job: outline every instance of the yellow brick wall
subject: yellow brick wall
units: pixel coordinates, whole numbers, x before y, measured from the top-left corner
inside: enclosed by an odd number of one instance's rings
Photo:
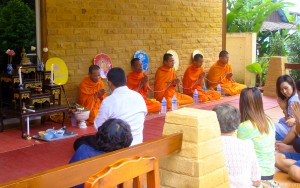
[[[206,69],[216,60],[222,45],[222,0],[84,0],[52,0],[46,2],[49,57],[59,57],[65,61],[69,71],[69,80],[65,87],[68,96],[71,102],[77,101],[77,94],[78,86],[83,77],[87,75],[88,68],[92,63],[94,56],[99,53],[106,53],[112,60],[113,66],[118,66],[124,68],[127,74],[130,70],[130,61],[134,54],[138,50],[143,50],[149,55],[149,69],[148,74],[150,78],[150,84],[153,88],[153,81],[154,75],[157,69],[162,63],[162,57],[164,53],[170,49],[175,50],[179,57],[180,65],[177,75],[182,76],[191,59],[191,55],[194,50],[198,49],[202,51],[205,57],[205,65]]]

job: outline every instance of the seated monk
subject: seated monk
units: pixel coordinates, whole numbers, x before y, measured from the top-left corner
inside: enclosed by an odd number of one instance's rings
[[[84,107],[90,110],[90,112],[89,119],[85,122],[89,125],[93,125],[94,123],[95,118],[98,114],[98,111],[100,107],[101,103],[105,96],[104,84],[103,83],[100,77],[100,70],[99,66],[95,65],[91,65],[89,68],[89,76],[85,77],[80,84],[79,89],[79,96],[78,103]]]
[[[173,55],[171,54],[165,53],[163,59],[163,66],[159,67],[157,71],[156,71],[154,83],[154,96],[158,101],[162,101],[162,100],[164,96],[167,101],[167,108],[171,108],[172,97],[175,95],[177,99],[177,103],[180,105],[193,103],[193,98],[187,95],[183,94],[181,94],[175,91],[176,85],[180,82],[178,78],[176,78],[176,76],[174,66],[174,62]]]
[[[194,57],[193,62],[186,70],[182,81],[183,83],[183,92],[188,95],[192,95],[197,88],[199,101],[204,102],[206,102],[210,100],[215,100],[220,99],[221,93],[213,90],[203,90],[202,87],[204,80],[205,74],[203,66],[202,68],[203,60],[203,56],[200,54],[196,54]]]
[[[132,72],[127,75],[127,85],[129,89],[136,91],[142,95],[145,101],[147,108],[148,112],[156,112],[160,111],[161,107],[161,106],[160,102],[155,100],[156,99],[148,99],[147,96],[148,92],[152,90],[149,85],[148,77],[146,73],[145,72],[141,72],[143,71],[142,66],[142,64],[139,58],[134,58],[131,60],[131,64]]]
[[[219,60],[214,64],[212,66],[209,71],[207,76],[209,88],[217,89],[216,88],[218,84],[220,84],[222,89],[222,92],[226,95],[235,95],[240,94],[241,90],[247,87],[246,85],[237,83],[232,81],[232,75],[233,77],[232,68],[229,62],[229,54],[228,52],[224,50],[219,53]]]

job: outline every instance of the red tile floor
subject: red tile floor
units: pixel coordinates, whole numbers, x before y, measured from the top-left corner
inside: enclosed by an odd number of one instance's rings
[[[36,140],[28,140],[22,139],[20,130],[16,128],[9,128],[0,133],[0,183],[6,182],[15,179],[60,166],[66,164],[72,156],[73,152],[72,144],[77,137],[83,135],[91,134],[95,131],[93,127],[89,127],[86,129],[81,129],[71,126],[67,124],[68,130],[78,133],[78,136],[70,138],[51,142],[48,142]],[[161,137],[165,116],[157,114],[149,114],[146,118],[144,132],[144,142],[152,139]],[[282,115],[275,98],[271,97],[263,97],[264,107],[267,114],[276,122]],[[226,97],[221,100],[211,102],[203,104],[191,105],[187,107],[198,108],[206,110],[211,110],[216,104],[225,103],[238,107],[239,103],[239,96],[235,96],[231,97]],[[54,127],[57,129],[61,127],[59,124],[52,122],[47,122],[40,126],[39,121],[35,120],[31,122],[32,126],[31,131],[31,135],[35,135],[39,131]]]

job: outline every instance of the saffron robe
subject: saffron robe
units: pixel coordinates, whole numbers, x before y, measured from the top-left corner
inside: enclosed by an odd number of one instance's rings
[[[89,76],[88,76],[84,78],[80,84],[79,89],[79,94],[78,103],[84,107],[90,110],[90,112],[89,119],[85,122],[89,125],[93,125],[94,123],[95,118],[98,114],[99,109],[103,99],[104,99],[105,95],[101,97],[99,95],[99,97],[95,99],[95,95],[100,89],[104,89],[104,85],[101,79],[96,83],[91,80]]]
[[[210,100],[215,100],[220,99],[221,93],[213,90],[204,90],[202,89],[203,79],[201,80],[200,81],[199,76],[204,72],[204,68],[202,67],[197,68],[193,65],[195,64],[191,64],[186,70],[184,74],[182,82],[183,84],[183,92],[188,95],[192,95],[194,92],[196,88],[198,92],[198,97],[201,102],[206,102]]]
[[[219,61],[219,60],[214,64],[213,64],[208,73],[207,80],[208,78],[208,84],[210,88],[216,89],[216,88],[219,82],[220,84],[222,89],[222,93],[223,92],[229,95],[235,95],[240,94],[241,90],[247,87],[246,85],[237,83],[232,81],[232,78],[226,78],[226,74],[228,73],[232,73],[232,69],[230,63],[224,64]]]
[[[164,96],[167,101],[167,108],[171,108],[172,97],[175,95],[177,99],[177,103],[180,105],[193,103],[193,98],[187,95],[176,92],[175,89],[176,85],[171,85],[169,84],[173,81],[172,80],[176,79],[175,69],[174,68],[170,68],[166,66],[163,66],[159,67],[157,71],[156,71],[154,83],[154,96],[156,100],[161,101],[163,101],[162,100]]]
[[[132,72],[127,75],[127,84],[128,88],[137,92],[141,94],[145,101],[147,108],[148,112],[156,112],[160,111],[161,107],[161,106],[160,102],[155,100],[156,99],[151,99],[147,98],[147,95],[149,91],[153,91],[152,90],[150,87],[148,82],[142,86],[140,89],[139,87],[141,80],[147,74],[144,72],[139,73],[133,72]]]

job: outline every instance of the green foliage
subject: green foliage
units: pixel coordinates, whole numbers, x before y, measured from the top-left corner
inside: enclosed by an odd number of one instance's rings
[[[30,7],[21,0],[10,0],[1,7],[0,12],[0,53],[3,54],[8,49],[19,49],[23,47],[27,48],[36,43],[35,40],[36,33],[35,26],[35,15],[34,10],[30,9]]]
[[[247,65],[246,68],[249,72],[256,74],[261,74],[262,73],[262,69],[261,64],[257,63],[259,62],[254,62],[254,63]]]
[[[277,10],[284,7],[286,3],[282,2],[282,0],[278,0],[277,2],[273,2],[272,0],[227,0],[227,8],[229,13],[227,15],[227,32],[254,32],[258,33],[263,23],[273,11]]]
[[[258,58],[258,62],[255,62],[247,66],[246,67],[247,70],[252,73],[256,74],[256,86],[264,86],[265,82],[265,79],[268,68],[268,64],[269,64],[268,58],[262,57],[260,58]]]
[[[269,54],[271,56],[286,56],[287,54],[286,47],[284,43],[285,43],[286,38],[290,37],[288,36],[290,35],[286,32],[276,32],[276,33],[270,36],[270,41],[269,46],[270,46],[268,55]]]
[[[258,62],[261,66],[262,70],[260,81],[260,85],[263,86],[265,85],[267,71],[268,71],[269,62],[269,58],[267,57],[260,57],[258,58]]]
[[[290,40],[287,41],[287,47],[289,51],[289,62],[294,63],[300,63],[300,34],[299,32],[295,32],[291,37]]]

